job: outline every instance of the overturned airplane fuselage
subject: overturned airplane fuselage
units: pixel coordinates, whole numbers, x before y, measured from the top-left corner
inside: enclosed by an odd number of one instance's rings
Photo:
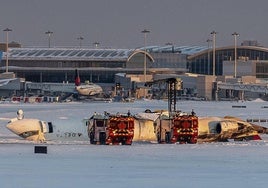
[[[240,119],[231,117],[198,117],[193,114],[177,114],[170,116],[169,114],[161,112],[154,113],[139,113],[134,116],[134,132],[133,141],[141,141],[161,143],[195,143],[210,142],[227,141],[231,139],[239,141],[246,140],[259,140],[261,139],[258,133],[253,126],[249,123]],[[68,125],[68,132],[66,131],[67,127],[65,126],[55,125],[51,122],[42,121],[38,119],[27,119],[20,117],[12,119],[7,125],[7,128],[17,135],[27,140],[36,141],[41,141],[50,140],[51,138],[60,139],[84,140],[85,141],[89,140],[89,132],[92,128],[92,126],[86,118],[80,125]]]

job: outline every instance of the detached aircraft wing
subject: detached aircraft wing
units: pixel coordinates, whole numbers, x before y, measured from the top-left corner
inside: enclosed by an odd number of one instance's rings
[[[254,126],[247,122],[235,117],[233,117],[227,116],[223,118],[217,117],[200,117],[199,120],[198,124],[199,128],[198,133],[198,141],[201,142],[208,142],[223,141],[227,141],[230,139],[232,139],[236,141],[249,140],[259,140],[261,139],[258,132],[255,128]]]
[[[259,133],[268,134],[268,128],[266,127],[261,126],[250,122],[247,122],[248,123],[252,126],[253,126],[254,129]],[[229,119],[233,119],[239,121],[245,122],[246,121],[244,121],[241,119],[236,117],[230,116],[226,116],[223,118]]]

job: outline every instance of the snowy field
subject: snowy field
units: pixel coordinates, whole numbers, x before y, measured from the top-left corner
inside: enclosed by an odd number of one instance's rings
[[[216,143],[199,144],[191,145],[167,144],[163,145],[143,143],[135,143],[131,146],[99,146],[91,145],[87,142],[54,142],[47,144],[48,154],[34,154],[34,146],[38,145],[21,139],[5,128],[6,119],[16,117],[17,109],[23,109],[26,118],[35,118],[65,124],[80,124],[82,119],[91,116],[95,111],[100,113],[104,111],[125,113],[129,110],[133,114],[149,109],[154,110],[167,109],[167,103],[163,101],[137,101],[133,103],[74,103],[52,104],[0,104],[0,187],[6,188],[13,187],[31,188],[40,187],[50,188],[57,187],[105,187],[114,188],[137,187],[142,188],[167,187],[214,187],[251,187],[266,188],[268,183],[268,136],[264,135],[262,141]],[[189,113],[193,108],[198,116],[221,116],[230,115],[246,119],[267,119],[268,103],[259,101],[251,102],[221,102],[189,101],[178,101],[177,108]],[[243,105],[247,108],[231,108],[235,105]],[[265,122],[263,125],[267,127]]]

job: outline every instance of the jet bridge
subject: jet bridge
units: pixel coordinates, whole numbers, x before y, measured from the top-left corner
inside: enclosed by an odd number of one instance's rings
[[[220,89],[236,90],[239,91],[247,91],[261,93],[268,93],[268,85],[266,84],[253,84],[237,83],[231,83],[221,82],[217,82],[217,87]]]
[[[53,92],[57,92],[72,93],[76,92],[75,88],[75,84],[73,83],[44,83],[30,82],[26,82],[25,85],[25,90],[37,90]]]

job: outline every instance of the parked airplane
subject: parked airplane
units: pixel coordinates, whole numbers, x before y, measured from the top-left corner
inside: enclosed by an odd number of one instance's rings
[[[80,125],[76,124],[70,126],[55,124],[37,119],[28,119],[24,118],[23,110],[19,110],[17,113],[17,118],[11,119],[7,126],[8,129],[17,135],[27,140],[43,142],[49,140],[63,140],[61,139],[77,141],[89,141],[89,131],[92,125],[90,123],[89,119],[85,119]],[[228,141],[228,139],[241,140],[259,140],[261,139],[258,133],[251,124],[237,118],[231,117],[219,118],[221,117],[198,117],[198,143],[207,142],[224,141]],[[170,131],[170,125],[163,123],[157,123],[157,121],[162,114],[156,113],[141,113],[136,115],[135,114],[134,131],[134,136],[133,141],[139,141],[158,142],[157,133],[161,124],[162,124],[161,130]]]
[[[83,84],[82,85],[80,79],[78,71],[76,68],[75,73],[75,81],[76,89],[79,94],[83,96],[94,96],[102,93],[103,92],[102,88],[98,85],[93,83],[88,83],[90,82]]]

